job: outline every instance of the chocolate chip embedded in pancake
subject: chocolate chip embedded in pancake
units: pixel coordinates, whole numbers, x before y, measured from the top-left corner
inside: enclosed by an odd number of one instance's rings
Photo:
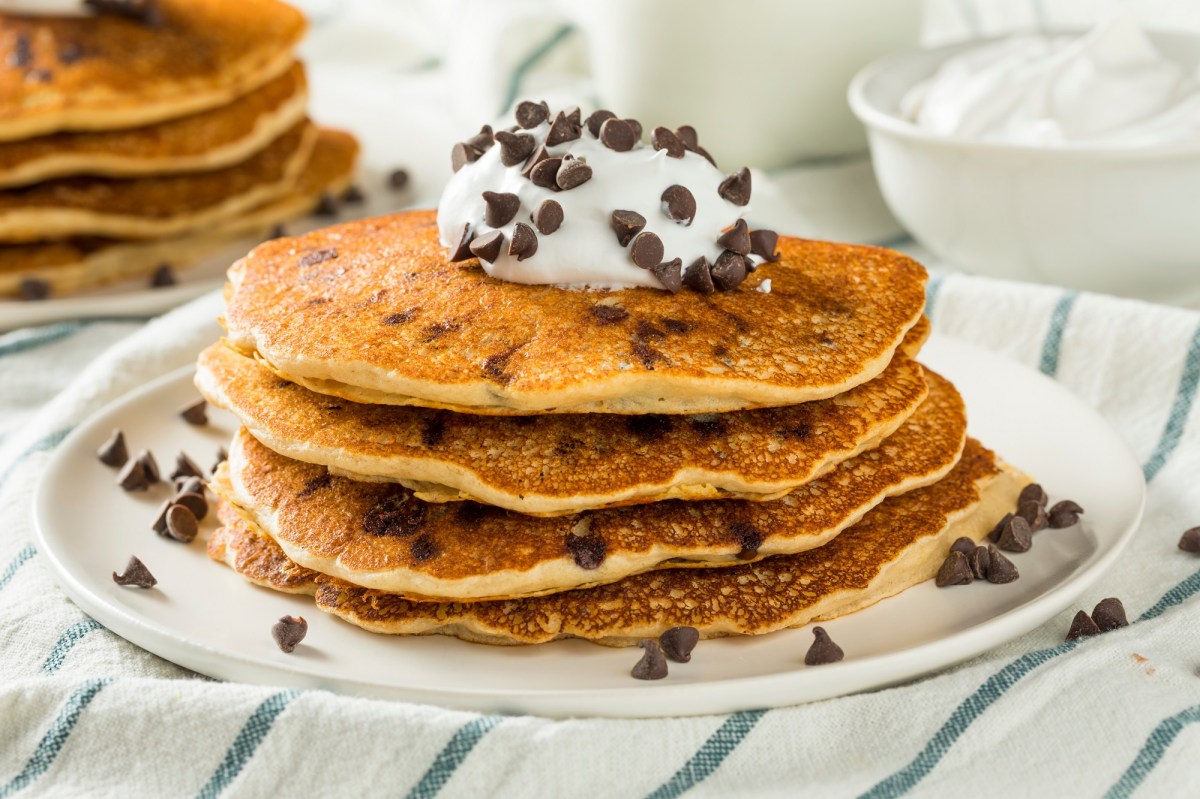
[[[14,142],[0,142],[0,187],[9,188],[72,175],[95,175],[122,177],[216,170],[244,161],[300,122],[305,116],[307,89],[303,67],[296,63],[288,72],[226,106],[158,124],[125,130],[88,132],[67,132]]]
[[[23,41],[28,58],[0,60],[0,141],[13,141],[65,130],[112,130],[151,124],[225,105],[287,71],[306,24],[300,12],[279,0],[158,0],[162,23],[152,26],[117,16],[84,17],[0,16],[0,52],[13,52]]]
[[[423,210],[337,225],[291,241],[262,244],[231,268],[226,322],[230,340],[241,352],[260,354],[279,375],[313,390],[361,402],[436,407],[473,413],[520,414],[560,412],[700,413],[797,404],[836,395],[879,375],[923,310],[926,271],[910,258],[884,249],[780,238],[781,262],[761,265],[737,291],[701,296],[643,288],[614,291],[576,291],[507,282],[487,276],[474,260],[451,264],[438,242],[435,214]],[[337,246],[340,258],[296,279],[293,249],[320,249]],[[327,303],[310,307],[312,284],[328,283]],[[503,371],[487,367],[500,354],[507,354]],[[384,323],[394,313],[409,314],[404,324]],[[753,290],[769,278],[770,294]],[[647,325],[664,335],[644,336]]]
[[[763,633],[837,617],[869,606],[934,576],[950,542],[961,536],[981,540],[1005,508],[1012,506],[1026,478],[998,461],[995,455],[972,439],[957,467],[938,483],[887,500],[825,546],[798,554],[775,557],[751,564],[717,569],[666,570],[637,575],[608,585],[519,600],[448,604],[412,602],[394,594],[360,588],[294,564],[277,544],[223,504],[220,515],[225,524],[209,541],[208,553],[252,582],[279,590],[315,594],[317,607],[374,632],[408,635],[443,634],[488,644],[535,644],[572,636],[610,645],[632,645],[679,625],[695,627],[704,638]]]
[[[425,504],[399,486],[354,481],[334,476],[317,491],[307,490],[313,479],[326,476],[325,467],[302,463],[271,452],[242,429],[235,437],[229,460],[213,481],[215,490],[274,538],[297,563],[355,583],[424,599],[471,600],[525,596],[614,581],[638,572],[680,565],[716,566],[820,547],[887,497],[930,484],[948,472],[958,460],[967,430],[962,399],[947,381],[929,372],[930,396],[900,429],[875,449],[860,454],[778,500],[763,502],[732,500],[693,502],[673,500],[552,517],[534,517],[468,502]],[[415,558],[410,548],[417,536],[428,536],[439,554],[426,559]]]
[[[338,400],[280,380],[262,364],[217,343],[200,355],[196,380],[198,388],[212,403],[232,411],[260,442],[288,457],[323,466],[352,479],[398,482],[414,490],[421,500],[440,502],[468,499],[536,515],[561,515],[599,507],[644,503],[667,499],[774,499],[834,467],[838,463],[880,443],[916,411],[928,392],[920,366],[901,353],[881,375],[834,398],[787,407],[695,416],[584,414],[548,414],[530,417],[484,416],[420,408],[362,404]],[[299,267],[322,262],[314,257],[330,250],[296,251]],[[315,296],[324,296],[326,284],[313,286]]]

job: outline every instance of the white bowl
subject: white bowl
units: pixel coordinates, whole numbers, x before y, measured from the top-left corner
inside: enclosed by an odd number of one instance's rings
[[[1200,301],[1200,140],[1139,150],[1077,143],[1058,145],[1009,145],[927,133],[900,115],[900,100],[911,87],[930,76],[945,59],[982,43],[971,42],[884,58],[863,69],[852,81],[849,92],[850,107],[866,127],[877,178],[886,203],[912,235],[951,267],[977,273],[1184,304]],[[1177,33],[1150,34],[1163,54],[1194,70],[1200,61],[1200,36]]]

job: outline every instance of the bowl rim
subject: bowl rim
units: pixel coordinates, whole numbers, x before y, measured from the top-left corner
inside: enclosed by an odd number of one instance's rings
[[[879,130],[911,141],[967,149],[1026,156],[1046,155],[1071,158],[1103,157],[1114,160],[1147,160],[1200,154],[1200,140],[1175,142],[1154,146],[1117,145],[1091,142],[1074,142],[1038,144],[982,140],[960,135],[934,133],[922,128],[893,112],[885,110],[868,99],[867,89],[883,74],[898,66],[933,59],[936,68],[953,55],[1020,35],[1080,36],[1091,30],[1080,28],[1056,28],[1042,31],[1016,31],[1007,34],[963,40],[928,48],[918,48],[891,54],[871,62],[856,73],[848,88],[847,97],[851,110],[870,133]],[[1179,39],[1190,43],[1200,50],[1200,32],[1145,28],[1151,39]]]

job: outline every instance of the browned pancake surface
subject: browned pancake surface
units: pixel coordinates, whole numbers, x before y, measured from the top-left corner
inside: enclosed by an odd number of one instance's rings
[[[993,453],[971,439],[956,469],[933,485],[888,500],[826,545],[800,554],[772,557],[752,564],[716,569],[667,569],[633,576],[612,584],[520,600],[474,603],[418,603],[390,593],[360,588],[297,565],[275,544],[225,506],[220,510],[224,526],[209,541],[209,553],[250,580],[276,589],[298,593],[315,593],[318,607],[371,631],[399,634],[447,634],[473,641],[500,644],[530,644],[575,637],[624,646],[679,625],[695,626],[705,638],[738,634],[760,634],[859,609],[933,576],[952,535],[962,534],[978,540],[1014,500],[1025,478],[1000,468]]]
[[[780,238],[781,262],[763,265],[736,291],[706,296],[639,288],[617,291],[577,291],[500,281],[486,275],[475,260],[453,265],[438,242],[435,213],[422,210],[347,223],[288,240],[265,243],[233,266],[226,319],[231,341],[242,351],[260,353],[282,375],[321,391],[354,399],[496,413],[593,411],[688,413],[795,404],[832,396],[879,374],[923,309],[925,270],[909,258],[884,249]],[[753,290],[769,278],[770,294]],[[377,394],[354,393],[356,386]]]
[[[880,446],[839,464],[835,469],[778,500],[766,502],[732,500],[692,502],[674,500],[553,517],[533,517],[472,503],[424,504],[403,487],[331,477],[325,468],[282,457],[260,444],[243,429],[235,437],[228,462],[215,480],[215,489],[265,528],[299,564],[364,585],[420,598],[477,599],[522,596],[611,581],[680,560],[712,565],[819,547],[885,498],[937,480],[956,464],[965,436],[966,420],[961,398],[948,382],[929,371],[930,396],[907,422]]]
[[[286,70],[307,23],[296,9],[276,0],[159,0],[164,24],[153,27],[113,15],[90,18],[0,16],[0,53],[11,54],[0,62],[0,140],[14,140],[61,130],[122,128],[159,121],[218,106],[257,87]],[[28,51],[27,60],[11,55]]]

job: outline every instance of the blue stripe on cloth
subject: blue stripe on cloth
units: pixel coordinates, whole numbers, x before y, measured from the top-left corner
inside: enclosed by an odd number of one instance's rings
[[[36,548],[31,545],[27,545],[21,549],[0,576],[0,589],[1,591],[14,576],[24,563],[31,559],[37,552]]]
[[[104,627],[98,622],[89,618],[74,624],[61,634],[42,667],[42,672],[47,675],[55,673],[59,669],[74,646],[91,632]]]
[[[503,113],[509,109],[517,99],[527,73],[551,52],[574,31],[574,26],[570,24],[565,24],[560,27],[545,41],[526,56],[516,67],[512,76],[502,106],[497,113]]]
[[[730,714],[722,724],[672,777],[647,796],[647,799],[674,799],[709,777],[744,739],[767,711],[762,709]]]
[[[274,694],[262,702],[251,714],[228,749],[222,761],[210,778],[197,795],[198,799],[213,799],[218,796],[233,782],[253,756],[258,747],[266,737],[278,717],[300,692],[295,690],[289,690]]]
[[[0,344],[0,358],[23,352],[56,342],[77,333],[91,323],[82,321],[74,321],[47,325],[40,328],[36,328],[25,335],[8,342]]]
[[[1132,795],[1159,763],[1179,733],[1189,724],[1200,722],[1200,705],[1195,705],[1167,718],[1153,730],[1129,767],[1104,795],[1104,799],[1126,799]]]
[[[106,678],[90,680],[82,685],[69,697],[53,723],[43,736],[34,752],[21,771],[6,784],[0,788],[0,799],[7,797],[23,789],[48,770],[60,752],[75,726],[80,716],[94,698],[111,680]]]
[[[481,716],[469,722],[456,731],[450,740],[439,753],[421,778],[407,795],[407,799],[431,799],[436,796],[481,739],[504,718],[499,716]]]
[[[1167,610],[1180,604],[1184,601],[1200,592],[1200,572],[1197,572],[1190,577],[1181,582],[1169,591],[1156,603],[1139,617],[1139,621],[1144,621],[1157,617]]]
[[[1180,442],[1189,415],[1196,396],[1198,384],[1200,380],[1200,325],[1193,334],[1186,357],[1181,377],[1172,408],[1156,449],[1144,466],[1144,475],[1147,481],[1152,480],[1163,467]]]
[[[926,290],[926,298],[924,314],[932,320],[933,314],[940,291],[945,281],[945,276],[940,274],[930,276]]]
[[[16,468],[20,465],[30,456],[35,453],[52,449],[58,445],[75,427],[71,425],[48,434],[32,444],[15,459],[0,475],[0,491],[2,491],[9,478]]]
[[[1052,312],[1046,337],[1044,341],[1039,365],[1040,371],[1051,377],[1055,377],[1058,371],[1062,342],[1066,326],[1071,312],[1078,298],[1077,292],[1070,291],[1063,294],[1056,304]]]

